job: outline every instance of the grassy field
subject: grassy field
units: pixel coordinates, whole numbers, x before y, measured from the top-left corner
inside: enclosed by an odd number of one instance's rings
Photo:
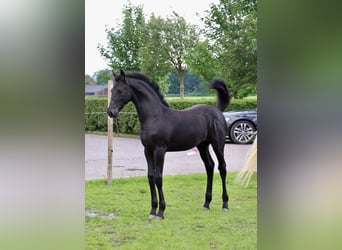
[[[167,206],[164,220],[157,220],[149,221],[148,216],[150,209],[150,195],[147,177],[137,177],[125,179],[113,179],[113,185],[107,185],[105,180],[86,181],[86,249],[215,249],[257,249],[257,227],[257,205],[256,174],[254,174],[249,187],[244,189],[233,183],[236,173],[228,174],[229,211],[224,213],[221,209],[222,204],[221,195],[221,183],[219,175],[215,173],[213,188],[213,197],[210,210],[202,210],[204,199],[206,180],[206,174],[199,174],[172,176],[164,176],[164,193]]]

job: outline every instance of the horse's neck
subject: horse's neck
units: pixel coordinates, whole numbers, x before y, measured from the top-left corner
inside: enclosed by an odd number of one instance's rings
[[[143,84],[135,83],[137,84],[131,84],[131,87],[133,91],[133,97],[132,102],[135,104],[138,114],[141,125],[149,119],[154,118],[163,114],[163,112],[167,107],[162,104],[159,97],[157,95],[153,90],[147,89],[145,88]]]

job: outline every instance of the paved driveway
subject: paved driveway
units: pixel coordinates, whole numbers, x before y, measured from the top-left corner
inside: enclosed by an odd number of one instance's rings
[[[147,176],[147,164],[144,155],[144,149],[139,138],[135,138],[113,137],[113,178],[137,176]],[[102,179],[106,178],[107,166],[107,136],[103,135],[85,134],[85,180],[98,179]],[[205,168],[198,152],[194,151],[182,151],[180,152],[167,152],[166,154],[164,166],[164,175],[170,175],[194,173],[205,173]],[[234,171],[239,171],[242,167],[244,163],[246,153],[251,145],[239,145],[227,143],[225,147],[225,161],[226,159],[228,173]],[[214,159],[216,166],[214,171],[218,171],[216,158],[211,149],[213,159]]]

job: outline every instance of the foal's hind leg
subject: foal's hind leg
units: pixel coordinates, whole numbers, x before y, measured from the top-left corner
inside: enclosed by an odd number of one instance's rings
[[[228,210],[228,202],[229,198],[227,193],[226,182],[226,173],[227,175],[226,167],[226,163],[224,157],[224,150],[225,142],[220,141],[220,142],[212,144],[214,152],[215,152],[218,162],[218,167],[220,174],[222,182],[222,196],[223,204],[222,208],[224,211]]]
[[[209,209],[209,206],[212,199],[212,187],[213,181],[214,165],[215,165],[213,160],[210,155],[209,150],[209,144],[207,143],[203,143],[197,146],[197,147],[200,153],[201,158],[203,161],[206,169],[207,177],[207,185],[206,189],[205,202],[203,206],[204,208]]]

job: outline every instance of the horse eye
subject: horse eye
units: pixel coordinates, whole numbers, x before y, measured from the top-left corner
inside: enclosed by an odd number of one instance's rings
[[[122,93],[122,91],[121,90],[117,90],[117,93],[121,95]]]

